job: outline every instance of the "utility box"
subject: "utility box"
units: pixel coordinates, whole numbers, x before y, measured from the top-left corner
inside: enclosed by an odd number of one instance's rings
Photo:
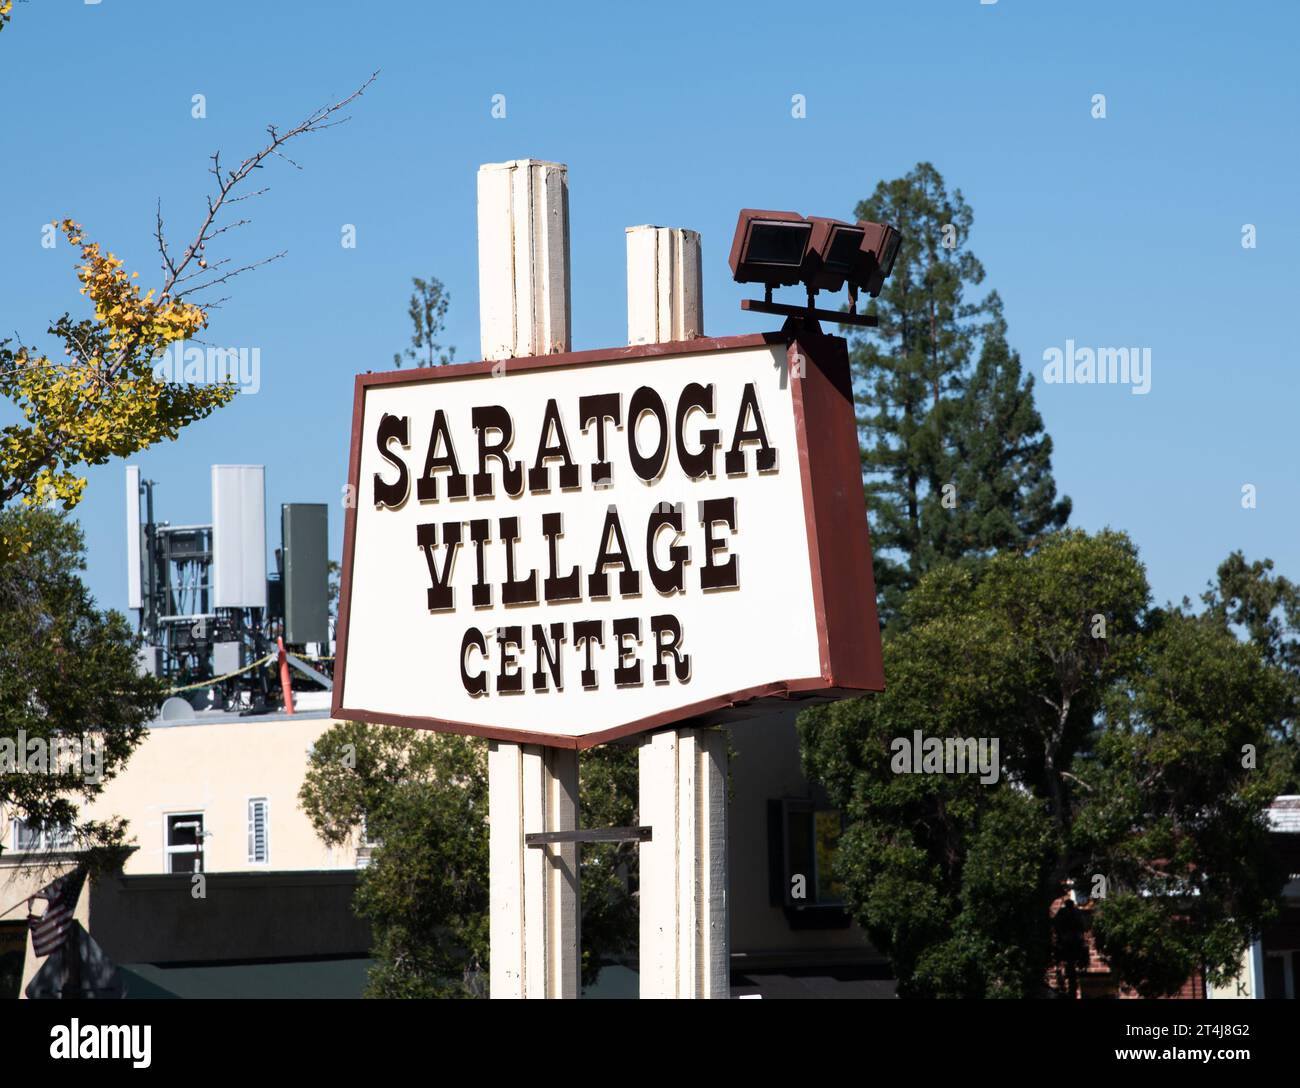
[[[327,504],[282,504],[283,593],[284,597],[285,643],[327,642],[329,638],[328,533]]]
[[[225,676],[240,669],[242,665],[241,656],[241,643],[237,641],[223,641],[213,643],[213,672],[215,676]]]
[[[154,646],[142,646],[137,652],[137,670],[139,674],[157,677],[163,675],[162,664],[162,653],[161,648]]]

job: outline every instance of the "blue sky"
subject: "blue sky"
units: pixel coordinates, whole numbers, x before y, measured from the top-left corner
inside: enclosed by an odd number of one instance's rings
[[[1074,525],[1127,529],[1141,548],[1157,600],[1197,594],[1230,549],[1274,558],[1282,572],[1300,579],[1300,518],[1294,333],[1300,229],[1296,215],[1298,7],[1291,3],[1059,2],[948,0],[848,4],[474,4],[139,0],[30,0],[0,39],[0,329],[38,341],[50,317],[81,306],[70,247],[40,248],[41,224],[70,215],[151,283],[157,269],[151,233],[158,198],[177,241],[196,229],[212,150],[233,162],[258,146],[268,121],[287,125],[383,70],[346,125],[296,145],[301,172],[277,163],[232,255],[254,257],[289,249],[288,258],[236,280],[210,328],[211,341],[261,348],[262,388],[134,461],[158,482],[157,514],[175,523],[209,520],[209,464],[266,463],[269,543],[277,542],[280,502],[330,502],[332,556],[339,556],[353,374],[387,367],[410,333],[406,305],[412,275],[438,275],[452,292],[447,338],[461,360],[478,357],[475,173],[479,163],[530,156],[570,165],[574,348],[597,348],[626,342],[624,227],[648,222],[702,232],[706,333],[758,332],[768,320],[743,313],[725,261],[738,208],[753,206],[846,217],[876,183],[929,159],[975,209],[971,245],[1005,303],[1011,340],[1027,368],[1041,376],[1044,350],[1065,345],[1150,347],[1153,388],[1142,397],[1121,386],[1037,385],[1038,404],[1055,443],[1055,479],[1074,500]],[[126,607],[122,462],[94,469],[79,515],[89,542],[88,582],[103,606]],[[1243,224],[1256,225],[1257,249],[1241,247]],[[1257,508],[1241,508],[1244,483],[1256,485]],[[344,223],[356,225],[356,249],[339,244]],[[206,119],[191,117],[192,95],[206,95]],[[1106,119],[1091,117],[1092,95],[1106,95]],[[492,95],[506,95],[506,118],[491,117]],[[806,96],[807,117],[791,117],[793,94]]]

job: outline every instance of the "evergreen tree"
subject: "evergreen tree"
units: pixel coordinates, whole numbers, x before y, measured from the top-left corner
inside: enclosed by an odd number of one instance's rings
[[[938,562],[987,556],[996,550],[1024,548],[1043,532],[1064,526],[1072,507],[1068,497],[1058,499],[1051,469],[1052,444],[1033,399],[1033,376],[1023,376],[1019,356],[1008,345],[1000,301],[995,293],[989,298],[993,317],[985,331],[979,357],[951,416],[947,476],[952,485],[950,492],[928,495],[923,507],[923,568],[928,569]]]
[[[450,304],[450,295],[441,280],[432,275],[427,281],[417,276],[412,278],[413,291],[409,299],[408,312],[413,328],[410,347],[394,354],[394,366],[401,369],[403,356],[416,364],[430,367],[450,363],[455,357],[455,347],[446,347],[437,340],[445,330],[446,315]]]
[[[1006,346],[1005,327],[997,294],[972,299],[972,292],[984,279],[984,268],[966,245],[974,216],[959,190],[950,194],[934,166],[922,162],[904,177],[878,184],[872,196],[856,207],[857,218],[895,224],[903,234],[903,244],[889,280],[867,310],[879,319],[878,327],[857,337],[852,349],[858,396],[863,468],[872,531],[876,581],[883,618],[897,615],[903,596],[935,562],[1013,544],[1065,523],[1069,500],[1057,503],[1050,471],[1050,446],[1033,405],[1032,384],[1020,382],[1018,361]],[[987,428],[988,419],[1007,423],[1009,432]],[[968,463],[973,450],[979,465]]]

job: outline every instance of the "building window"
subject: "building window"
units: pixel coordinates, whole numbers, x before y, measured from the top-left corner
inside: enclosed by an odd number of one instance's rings
[[[1269,999],[1279,998],[1292,999],[1296,998],[1295,979],[1292,960],[1300,953],[1287,951],[1266,952],[1264,958],[1264,998]]]
[[[365,813],[361,818],[360,829],[356,854],[356,868],[367,868],[371,863],[373,851],[379,844],[370,834]]]
[[[793,928],[840,928],[849,925],[849,918],[843,907],[843,885],[836,879],[834,867],[843,828],[842,816],[838,810],[816,804],[813,800],[800,798],[769,801],[770,892],[772,905],[784,908]]]
[[[269,863],[268,803],[266,798],[253,798],[248,801],[248,859],[250,863],[259,864]]]
[[[14,820],[15,851],[38,851],[42,849],[42,828],[37,824],[31,824],[22,820]]]
[[[204,871],[203,860],[203,845],[204,833],[202,813],[169,814],[166,818],[166,839],[167,873],[188,873]]]
[[[52,824],[44,825],[15,818],[13,822],[13,849],[17,852],[36,852],[66,850],[71,848],[75,842],[71,826],[60,824]]]

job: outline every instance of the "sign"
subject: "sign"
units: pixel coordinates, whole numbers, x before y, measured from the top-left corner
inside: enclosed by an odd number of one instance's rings
[[[709,720],[738,705],[771,699],[883,690],[877,617],[846,343],[836,337],[759,334],[360,375],[356,380],[333,716],[578,749],[686,719]]]

